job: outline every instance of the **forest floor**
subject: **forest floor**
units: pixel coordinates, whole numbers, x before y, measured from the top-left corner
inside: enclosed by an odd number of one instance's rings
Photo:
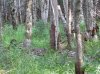
[[[65,49],[62,51],[61,52],[50,49],[49,27],[50,29],[49,24],[45,24],[41,21],[36,23],[37,26],[33,27],[32,45],[29,50],[22,47],[22,42],[23,42],[25,38],[24,36],[25,28],[23,24],[21,24],[18,26],[18,30],[16,31],[13,30],[10,24],[8,24],[4,25],[3,34],[2,43],[0,43],[0,74],[74,74],[75,70],[74,71],[74,66],[75,58],[70,56],[70,52],[73,53],[74,53],[75,46],[73,43],[73,50],[71,51],[67,51],[69,50]],[[100,74],[100,41],[96,42],[92,41],[87,41],[89,42],[85,42],[84,47],[84,48],[86,51],[86,53],[84,53],[84,67],[87,74]],[[66,37],[64,32],[62,28],[60,29],[61,31],[62,41],[66,40]],[[11,43],[12,39],[14,41]]]

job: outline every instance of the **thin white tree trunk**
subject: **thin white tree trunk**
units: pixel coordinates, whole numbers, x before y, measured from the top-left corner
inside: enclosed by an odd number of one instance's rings
[[[32,15],[33,25],[36,21],[37,19],[37,15],[36,4],[37,6],[36,0],[33,0],[32,9]]]
[[[44,22],[47,22],[48,18],[49,5],[49,0],[41,0],[41,17]]]
[[[26,0],[27,5],[26,14],[26,24],[25,22],[26,27],[25,38],[26,36],[24,43],[24,47],[26,48],[30,47],[31,43],[32,31],[32,0]]]
[[[72,19],[71,6],[71,2],[68,0],[63,0],[64,9],[65,13],[66,21],[66,32],[68,44],[68,49],[71,49],[71,25]]]
[[[21,1],[23,0],[18,0],[18,18],[20,19],[18,19],[20,23],[22,23],[22,19],[21,10],[22,12]]]
[[[14,4],[15,12],[14,16],[15,16],[16,23],[18,26],[19,20],[19,15],[18,17],[19,9],[19,0],[14,0]]]
[[[2,4],[2,0],[0,0],[0,42],[2,39],[2,22],[3,24],[2,17],[2,11],[3,9]]]
[[[65,30],[66,28],[66,20],[62,12],[60,5],[58,5],[58,8],[59,16],[61,19],[63,23],[64,27]]]

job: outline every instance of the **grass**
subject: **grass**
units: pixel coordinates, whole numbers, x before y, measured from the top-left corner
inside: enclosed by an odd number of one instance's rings
[[[74,61],[73,59],[68,57],[66,53],[62,54],[61,54],[50,49],[50,43],[49,45],[50,40],[49,35],[49,28],[50,28],[48,23],[46,24],[45,24],[41,21],[39,22],[37,22],[35,26],[33,28],[32,44],[32,48],[44,48],[48,51],[43,55],[45,56],[35,56],[31,55],[28,53],[22,48],[20,48],[20,43],[22,43],[24,39],[24,36],[25,28],[23,24],[20,24],[17,31],[14,31],[11,26],[12,25],[6,24],[4,25],[3,34],[2,45],[0,45],[0,74],[3,70],[3,72],[7,72],[9,74],[74,74]],[[97,42],[90,41],[92,42],[86,42],[85,48],[87,52],[84,59],[87,74],[100,74],[100,57],[99,53],[100,45],[100,41],[96,43]],[[9,47],[10,43],[10,42],[12,39],[16,39],[17,43],[17,46],[12,47],[11,45],[10,49],[6,48]],[[62,30],[61,28],[61,33],[63,33],[62,35],[65,36]],[[93,56],[93,61],[87,59],[92,58]],[[39,26],[42,24],[43,26]],[[44,25],[46,27],[43,27]],[[42,28],[41,30],[39,29]]]

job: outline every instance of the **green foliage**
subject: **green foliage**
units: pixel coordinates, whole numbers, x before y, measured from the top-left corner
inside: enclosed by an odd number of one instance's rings
[[[100,42],[99,41],[97,42],[93,41],[89,41],[85,43],[85,51],[86,51],[84,59],[86,70],[88,73],[89,74],[93,73],[94,74],[99,74],[100,72],[100,71],[97,71],[98,66],[99,68],[100,62],[100,49],[99,51],[100,47]],[[91,73],[91,71],[92,71],[92,72]]]
[[[23,25],[19,25],[18,30],[17,31],[13,30],[11,25],[7,24],[5,24],[3,30],[3,40],[2,40],[4,45],[7,46],[9,45],[11,40],[14,39],[15,39],[19,42],[22,42],[24,38],[24,35],[25,29]]]
[[[33,47],[45,48],[49,48],[49,44],[50,40],[49,39],[50,35],[49,34],[49,28],[50,30],[49,26],[51,26],[47,23],[45,23],[41,20],[40,20],[37,22],[36,23],[33,27],[33,32],[32,39],[32,43]]]
[[[45,48],[46,52],[44,55],[45,56],[35,56],[30,52],[26,52],[24,48],[21,47],[20,43],[22,43],[24,39],[24,35],[25,29],[23,25],[22,24],[18,26],[18,30],[16,31],[15,32],[9,24],[7,24],[5,25],[3,31],[3,39],[2,43],[4,44],[0,44],[0,70],[4,70],[8,72],[10,74],[74,74],[74,61],[73,59],[68,57],[67,54],[67,53],[62,54],[58,52],[56,52],[50,49],[49,44],[50,40],[49,35],[49,31],[50,27],[49,24],[46,24],[41,21],[38,21],[33,27],[32,44],[32,48]],[[90,41],[85,43],[85,49],[87,53],[85,53],[84,59],[85,65],[83,66],[87,68],[86,69],[87,74],[100,74],[100,54],[100,42],[98,41],[99,42]],[[63,29],[62,24],[60,26],[60,31],[62,38],[62,39],[66,36]],[[14,39],[16,40],[14,44],[10,46],[9,50],[8,48],[12,39]]]
[[[80,24],[80,28],[82,32],[86,31],[85,28],[86,30],[85,26],[84,21],[81,21]]]
[[[41,36],[39,37],[47,36],[49,30],[49,26],[51,26],[47,23],[45,23],[41,20],[40,20],[37,22],[36,23],[33,28],[33,36]]]

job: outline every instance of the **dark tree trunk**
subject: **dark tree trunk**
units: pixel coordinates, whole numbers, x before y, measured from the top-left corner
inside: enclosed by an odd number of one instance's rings
[[[50,32],[50,41],[51,47],[52,49],[56,49],[55,46],[55,27],[54,22],[52,22]]]

